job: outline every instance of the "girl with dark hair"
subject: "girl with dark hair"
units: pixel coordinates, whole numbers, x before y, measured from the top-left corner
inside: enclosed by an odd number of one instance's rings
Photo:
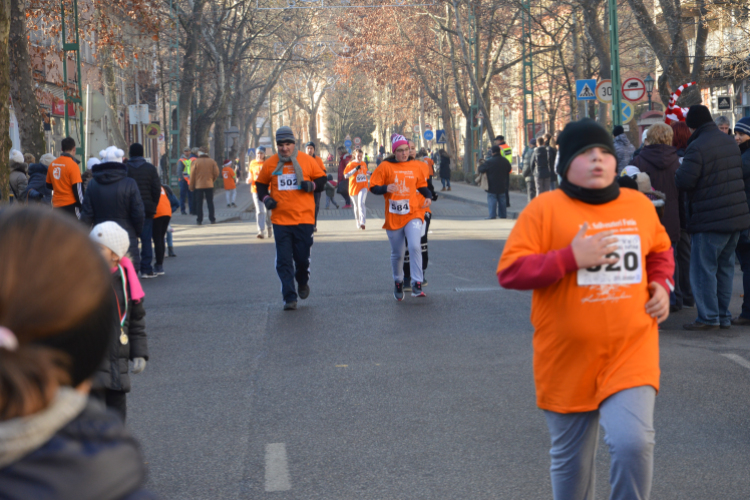
[[[137,442],[126,432],[122,420],[88,395],[93,376],[107,351],[111,326],[117,319],[117,311],[111,293],[111,275],[97,249],[77,222],[65,215],[40,208],[25,208],[0,212],[0,489],[3,498],[15,500],[38,498],[116,500],[142,500],[156,498],[144,492],[145,470]]]

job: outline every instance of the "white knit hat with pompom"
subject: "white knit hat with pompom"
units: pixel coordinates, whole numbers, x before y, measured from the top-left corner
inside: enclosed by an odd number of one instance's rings
[[[122,163],[124,155],[124,151],[120,149],[115,146],[111,146],[100,152],[100,156],[103,162],[115,162]]]
[[[10,161],[17,163],[24,163],[24,156],[22,152],[16,149],[12,149],[10,153]]]

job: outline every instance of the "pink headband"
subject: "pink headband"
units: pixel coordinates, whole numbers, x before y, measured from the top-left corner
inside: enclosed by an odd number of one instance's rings
[[[15,351],[18,347],[18,342],[16,337],[10,329],[0,326],[0,349],[5,349],[9,351]]]
[[[391,138],[392,144],[392,152],[395,153],[398,147],[402,146],[403,145],[407,145],[408,147],[408,142],[406,138],[404,136],[397,134],[393,134]]]

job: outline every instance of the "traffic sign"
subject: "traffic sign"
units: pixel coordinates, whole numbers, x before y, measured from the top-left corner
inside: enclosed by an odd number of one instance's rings
[[[603,103],[610,103],[612,100],[612,83],[610,79],[603,79],[597,84],[595,93],[597,100]]]
[[[632,77],[625,80],[622,85],[622,94],[624,98],[632,102],[636,102],[642,99],[646,93],[645,82],[641,79],[636,77]]]
[[[344,146],[349,150],[350,150],[352,146],[352,142],[350,139],[346,139],[344,142]]]
[[[595,90],[596,86],[596,79],[583,79],[581,80],[576,80],[576,92],[577,100],[595,100],[596,98]]]
[[[161,129],[159,125],[157,124],[152,124],[154,123],[147,125],[144,130],[144,132],[147,138],[152,139],[158,138],[159,134],[161,133]]]
[[[438,129],[436,132],[436,143],[439,144],[446,144],[447,142],[446,134],[444,129]]]
[[[424,133],[424,138],[426,141],[430,141],[433,139],[434,135],[432,131],[433,130],[426,130]]]
[[[718,110],[731,110],[732,108],[732,101],[731,96],[717,96],[717,106]]]
[[[430,124],[425,124],[425,129],[428,130],[432,130],[432,125]]]
[[[355,137],[353,142],[356,147],[359,147],[361,144],[361,138],[359,137]]]
[[[351,137],[348,133],[345,138],[345,140],[351,140]]]
[[[628,102],[624,101],[621,104],[621,109],[622,123],[624,124],[629,123],[633,119],[634,115],[634,110],[633,105]]]

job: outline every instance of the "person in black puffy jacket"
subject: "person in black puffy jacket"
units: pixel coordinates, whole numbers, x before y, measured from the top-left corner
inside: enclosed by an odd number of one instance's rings
[[[740,315],[732,319],[732,325],[750,325],[750,229],[742,230],[736,249],[736,256],[739,261],[743,275],[743,284],[744,296]],[[750,206],[750,117],[744,117],[737,122],[734,129],[735,139],[739,147],[741,153],[743,176],[746,196]]]
[[[153,229],[153,220],[160,197],[161,191],[161,184],[158,172],[155,166],[147,161],[143,156],[144,152],[143,146],[137,142],[130,146],[128,159],[126,163],[128,176],[136,181],[144,207],[145,217],[142,231],[138,235],[141,241],[141,254],[139,258],[132,254],[136,270],[140,271],[143,278],[152,278],[156,277],[151,264],[153,257],[152,243]]]
[[[534,151],[531,162],[531,168],[535,181],[536,191],[538,195],[551,189],[551,183],[553,162],[550,162],[550,147],[544,145],[544,138],[540,136],[537,140],[538,147]]]
[[[29,203],[39,203],[45,205],[51,206],[52,198],[52,190],[46,187],[47,170],[49,165],[56,157],[51,154],[45,154],[40,159],[40,163],[33,163],[29,165],[29,175],[28,184],[25,192],[21,194],[22,201]]]
[[[739,148],[732,137],[721,132],[713,121],[709,109],[702,105],[695,105],[690,107],[685,121],[692,133],[681,165],[676,173],[676,183],[678,188],[686,191],[688,200],[687,214],[688,228],[692,241],[690,275],[698,314],[697,321],[683,326],[688,330],[702,330],[728,329],[731,324],[731,316],[728,309],[731,296],[734,271],[734,254],[741,231],[750,228],[750,214],[743,180],[742,161]]]
[[[109,155],[105,160],[112,160],[95,165],[92,169],[93,176],[84,197],[81,221],[90,225],[94,225],[107,221],[114,221],[127,231],[130,241],[129,253],[133,261],[135,269],[139,269],[137,262],[139,257],[137,236],[142,233],[144,222],[144,207],[135,181],[127,176],[127,169],[115,156]]]

